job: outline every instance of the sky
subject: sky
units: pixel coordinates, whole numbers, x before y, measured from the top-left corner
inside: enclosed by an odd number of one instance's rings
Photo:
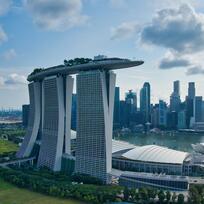
[[[131,89],[139,95],[139,91],[145,82],[150,82],[151,86],[151,102],[156,104],[160,98],[169,103],[169,97],[172,91],[173,81],[180,80],[181,86],[181,96],[184,101],[187,91],[188,82],[193,81],[196,83],[196,95],[204,96],[204,19],[204,0],[56,0],[0,0],[0,108],[21,108],[22,104],[29,104],[29,98],[26,78],[33,69],[39,67],[45,68],[63,63],[64,59],[69,59],[77,57],[87,57],[92,58],[100,53],[109,57],[118,57],[142,60],[146,62],[141,66],[115,71],[117,75],[116,84],[121,88],[121,99],[123,99],[126,92]]]

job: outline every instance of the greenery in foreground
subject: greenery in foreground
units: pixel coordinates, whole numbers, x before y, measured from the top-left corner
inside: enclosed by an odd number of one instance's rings
[[[0,155],[5,153],[12,152],[16,152],[18,149],[18,145],[10,141],[4,140],[0,140]]]
[[[60,173],[55,173],[45,169],[38,170],[34,170],[30,168],[12,169],[6,169],[0,168],[0,177],[6,181],[19,187],[47,195],[65,199],[73,198],[84,202],[91,203],[104,203],[109,201],[113,202],[122,201],[120,200],[141,204],[203,204],[204,202],[204,187],[201,185],[191,185],[189,192],[188,200],[186,202],[182,193],[177,195],[168,191],[158,190],[150,188],[130,189],[117,186],[107,186],[87,184],[73,184],[73,180],[83,180],[88,183],[90,183],[91,178],[87,177],[85,180],[83,176],[76,175],[70,176]]]
[[[52,179],[48,179],[48,177],[43,177],[39,175],[32,175],[24,172],[11,169],[6,169],[0,168],[0,177],[4,179],[4,180],[17,186],[20,188],[25,188],[29,190],[56,197],[63,198],[73,198],[82,201],[90,203],[104,203],[109,201],[112,202],[118,201],[117,196],[121,194],[122,188],[118,186],[106,186],[86,184],[74,184],[68,180],[60,181],[57,177],[54,179],[55,175],[51,175]]]
[[[48,196],[33,192],[23,189],[18,188],[0,179],[0,203],[3,204],[83,204],[83,202],[77,201],[70,199],[64,199],[56,198]]]

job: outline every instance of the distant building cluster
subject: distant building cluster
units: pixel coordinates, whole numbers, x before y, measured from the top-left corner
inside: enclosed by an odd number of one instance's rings
[[[181,101],[180,94],[180,81],[173,81],[173,91],[170,97],[170,103],[168,104],[163,100],[159,100],[159,102],[153,105],[151,102],[151,90],[150,83],[146,82],[144,84],[140,91],[140,95],[139,106],[138,101],[137,93],[130,90],[125,94],[125,99],[120,101],[120,88],[115,86],[114,113],[114,122],[113,126],[115,130],[122,129],[129,129],[135,132],[142,132],[147,130],[150,128],[155,128],[173,130],[182,130],[186,129],[203,130],[204,128],[204,102],[201,96],[196,96],[195,83],[193,82],[189,82],[188,87],[188,94],[185,99],[185,101]],[[72,108],[72,129],[76,130],[76,101],[77,95],[73,93]]]
[[[18,109],[14,109],[12,108],[6,109],[2,108],[0,111],[0,122],[3,123],[20,122],[22,119],[22,111]]]

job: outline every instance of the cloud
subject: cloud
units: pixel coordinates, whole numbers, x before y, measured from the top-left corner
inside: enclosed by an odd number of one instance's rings
[[[191,75],[204,74],[204,69],[200,66],[194,66],[196,67],[192,67],[188,69],[186,73],[187,75]]]
[[[140,40],[143,45],[152,45],[165,48],[167,49],[167,53],[164,56],[159,63],[159,69],[167,69],[183,67],[187,68],[187,75],[199,74],[203,74],[204,71],[201,67],[203,63],[204,45],[204,14],[196,12],[190,5],[186,4],[182,4],[176,7],[162,9],[156,12],[156,15],[152,18],[151,22],[147,23],[143,28],[140,34]]]
[[[6,85],[18,85],[27,84],[27,81],[25,76],[14,73],[12,74],[11,74],[7,77],[3,78],[3,84]]]
[[[189,4],[193,6],[194,7],[200,7],[198,8],[202,7],[203,3],[202,1],[204,0],[173,0],[175,1],[169,0],[151,0],[151,2],[149,2],[150,5],[157,10],[159,9],[168,8],[176,8],[181,5],[184,4]]]
[[[15,50],[14,49],[10,49],[6,51],[3,53],[3,58],[7,60],[10,60],[16,57],[17,55]]]
[[[111,29],[111,39],[122,39],[131,37],[137,32],[138,32],[140,25],[139,27],[138,23],[134,22],[123,22],[123,23],[116,27]]]
[[[7,41],[8,39],[7,35],[1,26],[0,27],[0,44],[3,42]]]
[[[35,23],[41,28],[48,30],[65,30],[72,27],[81,25],[85,23],[87,21],[88,17],[84,15],[81,14],[82,8],[82,1],[80,0],[28,0],[24,0],[24,5],[25,7],[31,14]]]
[[[4,78],[0,76],[0,87],[4,85]]]
[[[162,60],[160,61],[159,66],[160,69],[168,69],[181,67],[185,67],[191,65],[191,64],[190,60],[186,58],[185,60],[185,58],[180,56],[176,53],[173,54],[172,52],[168,51]]]
[[[8,12],[13,2],[12,0],[0,0],[0,15],[3,15]]]
[[[141,39],[143,43],[145,43],[163,47],[182,53],[187,53],[196,52],[204,50],[204,15],[200,13],[196,13],[193,8],[186,4],[182,4],[179,8],[175,9],[163,9],[157,12],[156,16],[153,18],[151,23],[145,26],[141,34]]]

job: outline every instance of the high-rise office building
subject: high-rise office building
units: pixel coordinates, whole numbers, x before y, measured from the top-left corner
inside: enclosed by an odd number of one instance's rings
[[[119,87],[115,87],[115,91],[114,106],[114,110],[113,125],[114,129],[116,129],[120,127],[120,89]]]
[[[190,126],[190,122],[194,114],[194,107],[195,91],[196,93],[195,88],[195,83],[193,82],[189,82],[188,85],[188,96],[186,98],[186,125],[188,129]]]
[[[151,113],[151,122],[153,126],[154,127],[158,127],[159,125],[159,104],[155,104],[152,108]]]
[[[173,92],[178,95],[180,96],[180,82],[181,81],[177,80],[173,82]]]
[[[149,122],[150,122],[150,99],[151,101],[150,96],[151,98],[150,91],[150,86],[149,82],[145,82],[142,89],[140,91],[140,110],[144,115],[144,121],[145,119],[144,123]]]
[[[115,82],[115,74],[112,72],[107,72],[96,70],[97,71],[82,72],[77,75],[77,105],[78,109],[77,114],[77,128],[76,151],[76,160],[75,171],[79,173],[88,174],[95,177],[99,178],[105,183],[109,182],[108,174],[110,173],[112,166],[112,135],[113,113],[114,102]]]
[[[178,126],[177,124],[178,129],[185,129],[186,127],[186,111],[184,110],[182,110],[178,112]]]
[[[194,99],[194,122],[202,122],[202,103],[203,105],[202,100],[202,96],[196,96]]]
[[[22,124],[24,128],[27,128],[28,124],[29,116],[29,105],[25,104],[23,105],[22,106]]]
[[[159,100],[159,125],[165,127],[166,127],[167,123],[167,105],[163,100]]]
[[[174,81],[173,86],[173,92],[170,97],[170,111],[174,111],[178,112],[180,108],[181,101],[180,96],[180,82],[177,80],[178,81]]]
[[[174,111],[170,111],[172,112],[168,112],[167,115],[167,127],[170,129],[177,129],[178,121],[178,112]]]
[[[137,96],[136,92],[131,91],[133,90],[128,90],[130,91],[126,93],[125,96],[125,100],[126,104],[130,104],[130,113],[135,113],[137,110]]]
[[[194,99],[195,95],[195,83],[193,82],[189,82],[188,85],[188,98],[190,99]]]

